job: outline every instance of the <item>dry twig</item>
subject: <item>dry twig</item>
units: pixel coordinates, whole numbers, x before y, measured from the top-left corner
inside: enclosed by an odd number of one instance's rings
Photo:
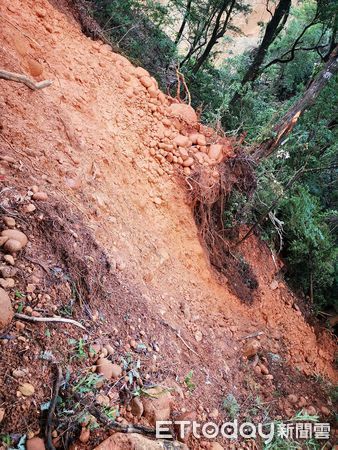
[[[4,70],[0,70],[0,79],[3,79],[16,82],[22,83],[26,85],[28,87],[33,90],[39,90],[49,86],[53,83],[51,80],[45,80],[40,82],[36,82],[30,79],[25,75],[20,74],[6,71]]]
[[[33,322],[55,322],[66,323],[71,324],[80,328],[84,330],[86,330],[86,328],[80,323],[72,319],[63,318],[59,317],[34,317],[28,316],[24,314],[19,313],[15,313],[15,317],[19,319],[20,319]]]

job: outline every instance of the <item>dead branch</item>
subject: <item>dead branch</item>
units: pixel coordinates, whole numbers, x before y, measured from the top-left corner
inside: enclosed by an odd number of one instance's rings
[[[63,318],[59,317],[33,317],[29,316],[19,313],[15,313],[14,317],[20,319],[33,322],[53,322],[66,323],[71,324],[80,328],[84,330],[86,330],[86,329],[83,325],[76,321],[72,319]]]
[[[104,414],[100,410],[100,409],[77,394],[74,394],[74,397],[81,405],[85,406],[86,410],[100,422],[108,429],[111,429],[117,432],[128,433],[133,433],[142,434],[146,436],[155,437],[156,433],[156,429],[137,424],[132,424],[124,425],[115,421],[115,420],[110,419]]]
[[[57,401],[62,380],[62,368],[56,365],[57,377],[55,381],[53,393],[51,399],[47,417],[45,432],[47,450],[55,450],[52,440],[53,422],[53,417]]]
[[[16,82],[25,84],[26,86],[35,91],[35,90],[39,90],[49,86],[54,82],[51,80],[45,80],[40,82],[36,82],[30,79],[25,75],[6,71],[4,70],[0,70],[0,79],[3,79]]]

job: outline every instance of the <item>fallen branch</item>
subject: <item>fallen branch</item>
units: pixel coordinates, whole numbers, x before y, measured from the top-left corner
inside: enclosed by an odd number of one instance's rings
[[[39,90],[49,86],[53,83],[51,80],[45,80],[40,82],[36,82],[30,79],[25,75],[9,72],[4,70],[0,70],[0,79],[3,79],[16,82],[22,83],[26,85],[28,87],[33,90]]]
[[[152,428],[141,425],[136,424],[132,424],[124,425],[109,418],[101,412],[101,410],[91,403],[87,401],[78,394],[74,395],[75,400],[85,407],[86,410],[100,422],[105,425],[106,428],[111,429],[118,432],[127,433],[133,433],[142,434],[147,436],[156,437],[156,429]]]
[[[161,321],[162,324],[170,328],[182,342],[190,351],[198,357],[200,358],[200,356],[196,351],[192,349],[189,345],[182,337],[180,333],[180,330],[175,329],[175,328],[168,323],[164,321]]]
[[[72,319],[63,318],[59,317],[34,317],[28,316],[24,314],[19,313],[15,313],[14,317],[20,319],[33,322],[55,322],[66,323],[71,324],[80,328],[84,330],[86,330],[86,328],[80,323]]]
[[[56,365],[57,377],[55,381],[53,394],[51,399],[47,417],[45,432],[46,440],[46,446],[47,450],[55,450],[52,440],[53,422],[53,417],[57,401],[62,380],[62,368]]]

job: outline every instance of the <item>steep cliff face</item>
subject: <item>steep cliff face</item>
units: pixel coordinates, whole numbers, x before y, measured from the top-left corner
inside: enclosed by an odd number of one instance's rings
[[[215,132],[199,124],[194,110],[176,103],[158,90],[156,83],[142,68],[136,68],[125,58],[112,52],[108,45],[85,37],[71,15],[63,8],[58,9],[46,0],[2,0],[0,7],[1,69],[27,75],[37,81],[50,79],[54,84],[40,91],[32,91],[22,84],[0,80],[1,116],[0,142],[1,156],[2,212],[13,217],[30,240],[25,251],[14,256],[18,271],[12,277],[15,285],[6,287],[14,308],[42,316],[63,309],[74,296],[74,317],[87,323],[86,338],[74,328],[32,323],[23,326],[14,319],[2,333],[1,390],[0,407],[4,406],[3,428],[5,433],[37,432],[39,425],[40,404],[49,399],[48,379],[52,376],[51,367],[38,357],[42,351],[55,352],[64,367],[74,364],[72,372],[88,370],[93,363],[85,359],[68,359],[73,348],[68,339],[84,339],[86,346],[99,341],[99,345],[116,343],[113,361],[120,365],[120,358],[129,350],[137,360],[141,350],[144,382],[163,383],[179,382],[185,392],[175,400],[174,412],[195,411],[202,421],[215,410],[222,419],[228,413],[220,408],[223,400],[230,392],[238,399],[244,417],[248,409],[243,400],[255,392],[270,405],[270,417],[292,415],[302,407],[311,407],[321,414],[327,414],[328,403],[323,389],[312,380],[318,375],[334,380],[334,343],[327,331],[317,331],[306,322],[297,305],[297,300],[277,274],[278,266],[268,249],[253,236],[241,248],[260,283],[251,306],[244,304],[228,289],[227,280],[216,277],[202,248],[187,196],[190,175],[199,164],[209,169],[211,179],[218,176],[218,163],[232,156],[231,142],[220,139]],[[33,383],[36,392],[31,396],[20,395],[13,404],[20,381]],[[105,435],[101,430],[92,432],[88,448],[93,448]],[[67,273],[79,280],[83,296],[77,297]],[[195,388],[191,396],[184,379],[192,369]],[[146,418],[136,419],[122,406],[121,411],[126,420],[147,422]],[[31,199],[35,190],[47,192],[48,200]],[[22,380],[9,375],[14,370],[25,371]],[[119,403],[117,393],[108,400],[110,407]],[[191,448],[202,448],[197,440],[191,439]],[[296,403],[289,402],[288,395],[297,395]],[[276,401],[272,394],[277,388],[280,394]],[[43,374],[41,383],[34,367]]]

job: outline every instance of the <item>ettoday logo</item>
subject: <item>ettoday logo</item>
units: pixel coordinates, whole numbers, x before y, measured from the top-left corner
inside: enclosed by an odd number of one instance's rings
[[[273,422],[262,424],[263,423],[254,424],[250,422],[246,422],[239,424],[237,419],[231,422],[225,422],[221,424],[217,424],[213,422],[207,422],[202,424],[195,421],[182,420],[172,421],[156,421],[156,438],[161,439],[173,439],[173,435],[171,429],[175,428],[179,439],[184,440],[190,432],[197,439],[213,439],[220,437],[231,440],[236,440],[240,438],[247,439],[255,439],[259,436],[265,444],[271,443],[275,437],[286,440],[303,439],[311,439],[311,438],[328,440],[330,437],[330,424],[326,423],[299,422],[295,423],[277,423]]]

